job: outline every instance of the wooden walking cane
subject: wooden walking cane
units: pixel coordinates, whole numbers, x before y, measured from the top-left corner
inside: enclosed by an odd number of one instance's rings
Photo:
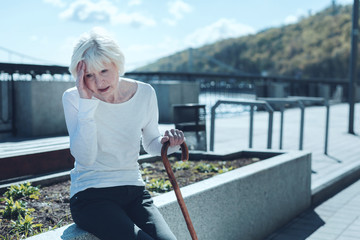
[[[192,223],[186,206],[181,193],[180,189],[178,185],[167,156],[167,152],[169,145],[169,141],[168,141],[163,144],[161,151],[161,156],[166,170],[169,178],[174,190],[179,204],[187,225],[187,227],[193,240],[198,240],[195,230]],[[188,148],[185,142],[184,141],[181,145],[182,155],[182,160],[184,161],[188,160],[189,157]]]

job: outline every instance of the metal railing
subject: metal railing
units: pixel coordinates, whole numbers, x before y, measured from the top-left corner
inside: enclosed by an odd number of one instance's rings
[[[211,118],[210,141],[210,151],[214,151],[215,134],[215,130],[216,108],[222,104],[230,104],[245,105],[250,106],[250,116],[249,139],[249,148],[252,148],[253,136],[253,130],[254,106],[265,107],[265,109],[269,114],[267,146],[270,149],[272,145],[273,117],[273,112],[279,109],[280,113],[280,137],[279,148],[282,149],[283,143],[283,135],[284,115],[285,107],[291,105],[299,107],[301,112],[300,117],[300,125],[299,146],[299,150],[303,150],[304,133],[305,115],[305,109],[307,104],[321,104],[326,107],[325,128],[324,150],[324,154],[328,154],[329,123],[330,107],[329,101],[323,98],[311,97],[295,96],[291,96],[287,98],[259,98],[255,101],[229,101],[219,100],[211,109]]]
[[[299,107],[301,112],[300,117],[300,124],[299,145],[299,150],[303,150],[303,145],[304,125],[304,119],[305,107],[302,101],[294,99],[282,98],[258,98],[258,100],[262,100],[268,102],[273,108],[275,112],[278,108],[280,112],[280,130],[279,145],[279,149],[282,149],[283,141],[283,131],[284,113],[285,107],[288,106],[295,105]]]
[[[220,100],[216,102],[216,103],[211,109],[211,119],[210,140],[210,151],[214,151],[215,129],[216,108],[222,104],[228,104],[239,105],[250,106],[250,118],[249,139],[249,148],[252,148],[253,136],[253,130],[254,112],[254,108],[255,106],[260,107],[265,107],[266,111],[269,113],[268,128],[267,149],[271,149],[272,144],[272,140],[273,118],[273,114],[274,110],[272,108],[267,102],[263,101],[232,101]]]
[[[326,107],[325,126],[325,132],[324,154],[327,155],[328,153],[328,144],[329,130],[329,126],[330,108],[330,104],[329,100],[323,98],[315,97],[294,96],[289,96],[290,99],[296,100],[300,102],[305,106],[306,106],[306,103],[317,104],[321,104]],[[301,148],[302,146],[302,141],[301,143]],[[303,141],[303,139],[300,140]]]

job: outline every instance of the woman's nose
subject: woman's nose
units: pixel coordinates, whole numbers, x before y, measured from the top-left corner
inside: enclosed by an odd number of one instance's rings
[[[98,88],[102,87],[103,86],[105,81],[104,80],[104,79],[99,76],[96,76],[95,81],[96,84]]]

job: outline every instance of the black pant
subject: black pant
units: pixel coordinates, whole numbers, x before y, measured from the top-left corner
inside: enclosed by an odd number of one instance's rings
[[[139,239],[149,240],[153,239],[166,240],[172,240],[176,239],[165,221],[159,211],[154,204],[148,191],[140,186],[118,186],[120,187],[96,188],[89,188],[74,195],[70,200],[70,207],[72,216],[75,223],[81,228],[93,234],[102,240],[111,240],[122,239],[126,240]]]

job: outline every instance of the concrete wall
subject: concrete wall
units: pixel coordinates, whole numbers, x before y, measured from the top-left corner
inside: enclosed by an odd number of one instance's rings
[[[285,83],[276,83],[272,82],[268,87],[267,89],[268,93],[267,92],[268,97],[281,98],[287,97],[289,93],[287,92],[286,88],[287,88],[289,84]]]
[[[326,84],[317,84],[318,92],[318,96],[316,97],[321,97],[325,99],[330,99],[331,97],[331,95],[330,86]]]
[[[258,97],[265,97],[280,98],[287,97],[289,94],[288,90],[289,84],[285,83],[281,83],[269,82],[268,83],[264,82],[258,82],[260,83],[256,83],[255,88],[257,98]]]
[[[308,208],[311,203],[311,153],[294,151],[276,156],[211,178],[185,187],[181,188],[182,193],[196,232],[199,239],[214,240],[224,239],[229,240],[257,240],[263,239],[277,229]],[[174,193],[173,191],[153,198],[154,202],[162,214],[177,238],[181,240],[191,239]],[[75,224],[29,238],[35,240],[60,239],[64,240],[97,239],[92,235],[78,228]],[[257,156],[255,151],[253,157]]]
[[[8,138],[12,135],[11,131],[12,127],[11,117],[12,118],[12,112],[11,105],[12,107],[11,90],[11,82],[9,81],[0,81],[0,96],[1,100],[0,105],[0,140],[4,138]]]
[[[15,81],[15,124],[17,136],[22,137],[39,137],[43,136],[66,135],[67,133],[61,98],[64,91],[69,88],[74,86],[75,82],[35,81]]]
[[[173,123],[173,105],[175,104],[198,103],[199,101],[200,88],[199,83],[194,82],[178,81],[154,81],[149,83],[154,87],[157,94],[159,110],[159,123]]]

